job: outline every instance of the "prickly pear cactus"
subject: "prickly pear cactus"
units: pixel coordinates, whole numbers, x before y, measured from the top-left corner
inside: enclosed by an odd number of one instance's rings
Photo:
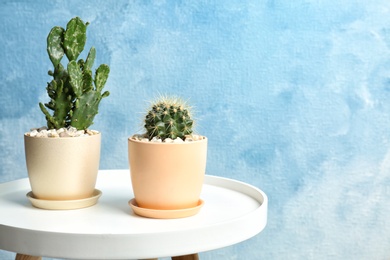
[[[153,104],[151,108],[148,112],[145,118],[145,127],[147,132],[146,134],[150,141],[154,137],[164,140],[167,138],[175,139],[180,138],[184,140],[186,135],[192,134],[193,120],[192,120],[189,112],[190,108],[183,102],[177,98],[167,98],[165,97]]]
[[[55,71],[49,71],[49,75],[53,77],[52,81],[48,83],[47,92],[50,99],[49,103],[39,104],[40,108],[46,117],[48,128],[53,129],[64,127],[72,126],[80,130],[86,129],[93,124],[94,118],[98,112],[98,107],[101,100],[109,95],[108,91],[102,92],[108,77],[110,69],[108,65],[102,64],[98,68],[93,75],[92,68],[96,55],[95,47],[91,47],[86,60],[81,59],[77,60],[79,56],[84,49],[86,41],[86,31],[88,24],[83,22],[79,17],[75,17],[68,22],[66,29],[57,26],[52,28],[47,38],[47,51]],[[69,62],[66,68],[60,63],[65,54]],[[51,115],[47,109],[54,111]]]

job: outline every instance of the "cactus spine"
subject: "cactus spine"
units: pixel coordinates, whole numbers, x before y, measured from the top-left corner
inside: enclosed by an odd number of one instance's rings
[[[177,98],[169,98],[163,97],[152,105],[145,118],[145,124],[144,126],[147,132],[146,134],[150,141],[155,137],[159,138],[163,141],[167,138],[175,139],[178,138],[185,140],[186,135],[192,134],[193,121],[190,114],[190,108],[186,104],[186,103]]]
[[[86,42],[86,31],[88,24],[83,22],[79,17],[75,17],[68,22],[66,29],[57,26],[52,28],[47,38],[47,51],[54,68],[54,72],[49,70],[49,75],[54,78],[47,84],[47,92],[50,99],[49,103],[39,103],[40,108],[46,118],[48,128],[53,129],[72,126],[80,130],[84,130],[93,124],[94,118],[98,112],[98,107],[101,100],[109,95],[108,91],[102,92],[110,71],[108,65],[102,64],[97,68],[93,78],[92,68],[96,55],[95,47],[91,47],[86,60],[81,59],[77,60],[78,57],[83,50]],[[69,62],[66,68],[60,63],[65,54]],[[54,112],[50,114],[47,108]]]

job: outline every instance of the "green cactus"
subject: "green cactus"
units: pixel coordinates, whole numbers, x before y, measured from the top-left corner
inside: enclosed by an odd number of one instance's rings
[[[46,118],[48,128],[53,129],[72,126],[80,130],[84,130],[93,124],[94,118],[98,112],[98,106],[103,98],[109,96],[109,91],[102,92],[109,75],[110,68],[105,64],[100,65],[93,76],[92,68],[96,55],[96,50],[92,46],[85,61],[82,59],[76,60],[84,49],[86,41],[86,31],[88,24],[83,22],[78,16],[70,20],[67,25],[66,30],[58,26],[52,28],[47,38],[47,51],[54,68],[54,72],[49,70],[49,75],[53,77],[52,81],[47,84],[47,92],[50,99],[49,103],[39,103],[40,108]],[[69,62],[66,68],[60,63],[65,54]],[[47,109],[54,111],[51,115]]]
[[[178,138],[185,140],[186,136],[192,134],[193,130],[192,129],[194,121],[191,117],[190,112],[190,107],[187,106],[186,103],[177,98],[169,98],[163,97],[152,105],[145,118],[145,124],[144,126],[147,132],[146,135],[151,141],[155,136],[163,141],[167,138],[175,139]]]

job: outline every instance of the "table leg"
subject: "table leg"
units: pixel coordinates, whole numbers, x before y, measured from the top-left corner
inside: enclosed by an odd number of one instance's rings
[[[199,260],[199,255],[197,254],[192,254],[190,255],[178,256],[170,258],[173,260]]]
[[[16,256],[15,260],[42,260],[42,258],[40,257],[27,255],[19,254],[19,252]]]

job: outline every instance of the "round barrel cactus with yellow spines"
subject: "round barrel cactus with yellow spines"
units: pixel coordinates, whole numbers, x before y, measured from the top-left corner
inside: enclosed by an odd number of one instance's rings
[[[151,109],[147,113],[144,126],[147,132],[146,135],[149,140],[152,140],[155,136],[163,141],[167,138],[175,139],[178,138],[185,140],[186,136],[193,134],[193,127],[194,121],[192,120],[190,111],[191,109],[185,102],[178,98],[174,97],[171,98],[163,97],[156,102],[152,104]]]

